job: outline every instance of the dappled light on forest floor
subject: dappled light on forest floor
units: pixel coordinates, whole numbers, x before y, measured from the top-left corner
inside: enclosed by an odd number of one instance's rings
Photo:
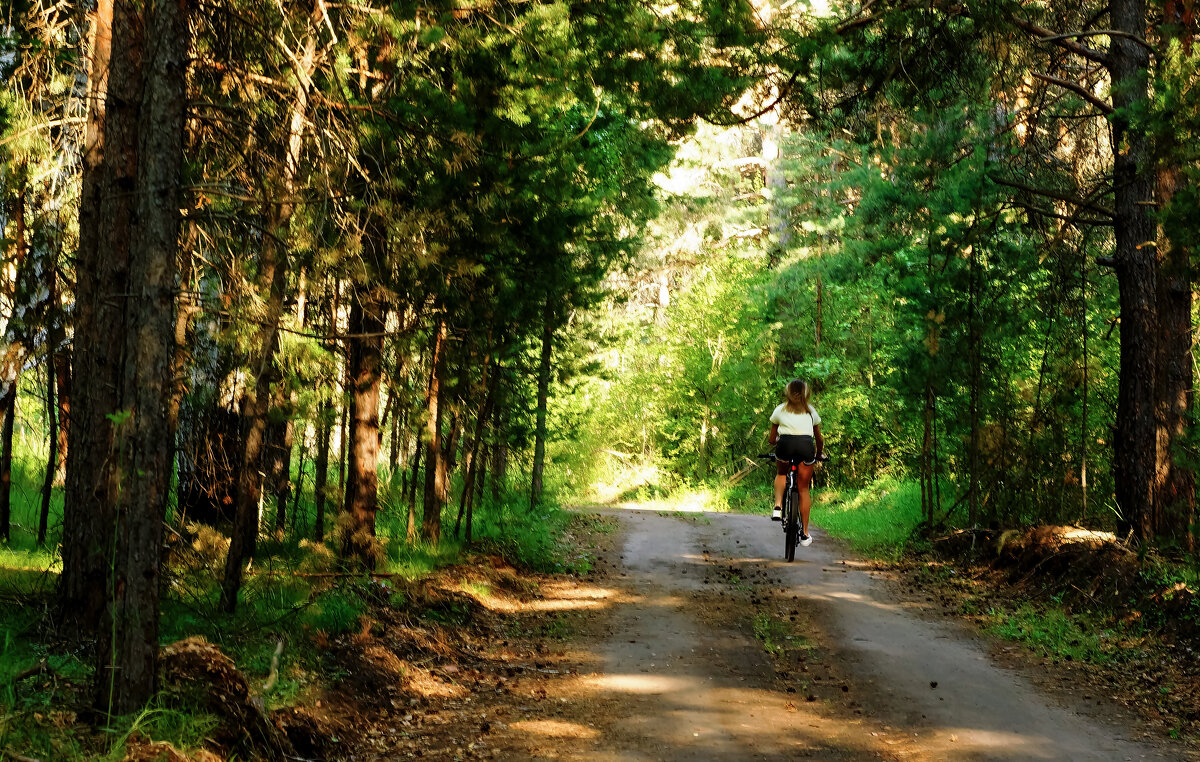
[[[536,735],[557,738],[593,739],[599,736],[598,731],[593,728],[577,723],[559,720],[529,720],[512,723],[511,727],[516,730]]]

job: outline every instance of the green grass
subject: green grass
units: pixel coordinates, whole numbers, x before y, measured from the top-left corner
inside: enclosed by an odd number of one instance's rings
[[[220,613],[217,604],[224,563],[219,551],[219,533],[212,533],[205,550],[192,552],[184,544],[175,548],[161,605],[161,643],[199,635],[211,641],[233,660],[257,691],[268,676],[277,643],[284,642],[277,683],[264,698],[268,709],[300,702],[314,684],[328,683],[335,670],[312,644],[319,631],[325,638],[359,629],[371,605],[407,606],[406,596],[390,584],[365,578],[295,578],[292,570],[320,572],[338,569],[335,534],[336,500],[327,505],[326,544],[309,541],[314,510],[310,478],[301,487],[299,504],[289,503],[289,532],[283,539],[261,538],[251,574],[246,578],[236,615]],[[52,503],[50,549],[36,548],[35,537],[42,476],[39,453],[33,452],[16,462],[13,492],[13,543],[0,546],[0,762],[13,754],[73,762],[122,759],[126,740],[134,730],[185,750],[201,745],[216,721],[164,693],[140,714],[113,720],[110,730],[94,733],[84,731],[62,707],[73,707],[84,701],[92,667],[71,653],[51,651],[43,634],[57,578],[57,534],[61,525],[61,489]],[[494,552],[513,562],[541,571],[586,571],[591,562],[590,552],[569,542],[573,522],[590,522],[551,503],[531,512],[523,485],[516,485],[494,501],[489,493],[475,512],[474,543],[469,549],[452,531],[458,504],[455,496],[444,509],[442,543],[407,542],[406,504],[395,487],[382,490],[377,528],[382,551],[378,569],[416,580],[442,567],[464,561],[468,552]],[[15,683],[13,677],[43,660],[59,677],[49,683],[32,677]],[[456,604],[424,614],[455,623],[470,613]],[[553,637],[569,632],[572,623],[563,618],[546,634]],[[265,524],[274,518],[274,505],[266,507]],[[472,593],[486,595],[487,587],[477,587]]]
[[[1057,659],[1102,664],[1112,660],[1112,649],[1106,632],[1086,629],[1080,620],[1067,614],[1057,607],[1038,608],[1026,603],[1011,610],[990,609],[986,616],[985,630],[1002,638],[1022,643],[1045,656]]]
[[[813,524],[834,536],[846,539],[856,551],[873,558],[895,560],[901,555],[921,517],[920,489],[918,484],[884,478],[863,489],[851,492],[816,491],[811,516]]]

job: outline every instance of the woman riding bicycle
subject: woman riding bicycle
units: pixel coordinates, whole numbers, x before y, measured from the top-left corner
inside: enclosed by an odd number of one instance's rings
[[[800,544],[807,547],[812,541],[809,531],[809,519],[811,504],[810,489],[814,466],[823,453],[824,444],[820,428],[821,418],[810,403],[811,387],[806,381],[797,379],[789,382],[785,388],[786,401],[775,409],[771,416],[770,443],[776,445],[777,471],[774,486],[774,507],[771,520],[781,521],[782,503],[788,470],[792,463],[797,464],[797,480],[801,526]]]

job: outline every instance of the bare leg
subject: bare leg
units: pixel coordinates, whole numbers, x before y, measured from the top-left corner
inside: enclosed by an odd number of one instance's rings
[[[799,506],[801,522],[801,535],[808,535],[811,504],[810,489],[814,467],[801,464],[798,469],[797,476],[797,483],[799,494]]]
[[[774,506],[781,506],[785,487],[786,485],[786,475],[777,475],[774,484]]]
[[[801,535],[808,535],[809,521],[811,502],[810,489],[806,486],[799,489],[799,505],[801,521]]]

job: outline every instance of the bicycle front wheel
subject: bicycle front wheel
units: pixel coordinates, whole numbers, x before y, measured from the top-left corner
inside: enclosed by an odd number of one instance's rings
[[[783,516],[785,536],[785,559],[789,562],[794,561],[796,547],[800,531],[800,525],[798,511],[798,494],[793,492],[786,497]]]

